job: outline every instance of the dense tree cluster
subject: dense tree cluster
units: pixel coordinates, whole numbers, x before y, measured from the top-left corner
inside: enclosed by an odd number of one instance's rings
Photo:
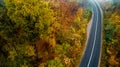
[[[75,0],[59,0],[61,1],[55,0],[5,0],[5,7],[0,7],[0,67],[74,67],[78,66],[84,47],[84,46],[86,39],[86,29],[87,23],[90,17],[91,13],[84,8],[79,5]]]
[[[108,8],[106,9],[108,10],[104,9],[103,9],[105,13],[104,12],[104,16],[103,25],[104,23],[103,29],[104,31],[103,34],[104,32],[103,39],[104,37],[103,42],[103,49],[102,54],[101,67],[119,67],[120,65],[120,11],[119,13],[120,9],[120,3],[118,2],[116,2],[113,4]]]

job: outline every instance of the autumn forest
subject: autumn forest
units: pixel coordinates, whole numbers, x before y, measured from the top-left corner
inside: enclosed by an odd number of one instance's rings
[[[0,67],[78,67],[79,64],[81,59],[86,45],[87,37],[87,27],[90,20],[91,22],[92,14],[92,7],[90,3],[86,1],[80,0],[28,0],[0,0]],[[103,11],[102,34],[102,47],[100,67],[120,67],[120,11],[120,2],[114,2],[110,3],[100,4]]]
[[[79,2],[66,0],[61,1],[47,0],[21,0],[5,0],[5,6],[1,6],[0,9],[0,67],[39,67],[74,67],[78,66],[81,57],[85,42],[86,38],[86,27],[89,20],[90,20],[91,12],[81,6]]]

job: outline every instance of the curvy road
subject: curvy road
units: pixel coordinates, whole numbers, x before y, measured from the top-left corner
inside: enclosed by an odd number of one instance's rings
[[[99,67],[100,60],[101,54],[101,46],[102,32],[102,12],[100,7],[97,1],[95,0],[91,0],[91,2],[93,9],[93,13],[92,24],[89,35],[86,46],[86,48],[82,57],[81,61],[79,65],[79,67]]]

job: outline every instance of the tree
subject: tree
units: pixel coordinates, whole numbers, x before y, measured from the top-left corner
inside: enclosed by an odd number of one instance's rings
[[[52,29],[51,29],[53,25],[54,19],[55,21],[53,11],[51,9],[48,2],[44,0],[11,0],[5,0],[6,9],[7,15],[3,20],[3,23],[0,23],[0,36],[2,39],[0,41],[3,45],[4,40],[5,41],[5,45],[1,47],[4,51],[6,51],[8,55],[7,55],[8,57],[6,61],[6,65],[16,67],[16,66],[18,67],[23,66],[27,64],[27,66],[33,65],[33,66],[37,64],[37,63],[34,64],[33,62],[36,62],[36,59],[38,60],[38,57],[36,57],[38,52],[36,52],[36,47],[35,45],[38,38],[42,38],[43,40],[47,40],[44,38],[48,38],[47,41],[48,43],[50,40],[49,38],[51,33],[52,33]],[[53,41],[55,40],[53,39],[51,40]],[[55,44],[54,42],[53,44]],[[41,45],[40,43],[39,45]],[[30,59],[31,58],[33,59]]]

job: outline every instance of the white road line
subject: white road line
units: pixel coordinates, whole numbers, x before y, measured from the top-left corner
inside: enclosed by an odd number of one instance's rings
[[[102,21],[101,23],[101,46],[100,50],[103,50],[102,49]],[[100,3],[96,2],[97,3],[99,8],[100,8],[100,13],[102,14],[101,21],[103,18],[103,14],[102,9],[101,9],[99,4]],[[101,56],[102,52],[101,54],[102,51],[100,53],[100,55],[98,67],[100,67],[100,62]],[[97,0],[95,0],[95,1],[96,1]]]
[[[94,49],[95,45],[96,37],[97,31],[98,19],[98,10],[97,13],[97,20],[96,25],[95,34],[94,41],[91,54],[87,67],[89,67],[93,54]],[[95,7],[97,8],[96,5]]]

